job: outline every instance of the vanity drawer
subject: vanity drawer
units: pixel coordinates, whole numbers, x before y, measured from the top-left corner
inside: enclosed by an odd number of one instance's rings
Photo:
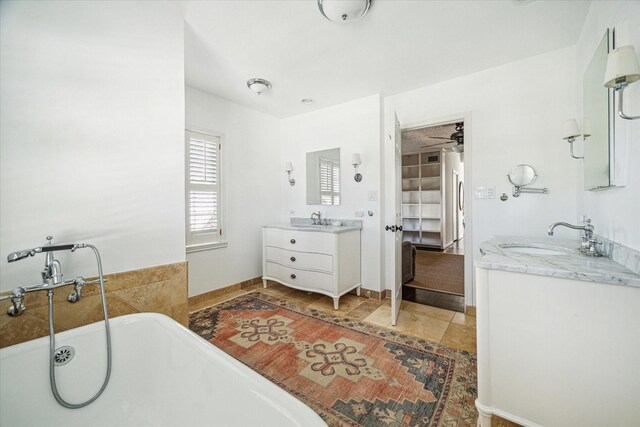
[[[311,270],[316,270],[331,273],[333,272],[333,256],[325,254],[312,253],[292,251],[276,247],[268,246],[266,248],[266,261],[270,261],[278,263],[284,266],[287,266],[298,269]]]
[[[281,280],[282,282],[308,289],[316,289],[330,292],[334,292],[334,276],[330,274],[295,269],[287,267],[271,262],[266,262],[266,275],[275,279]]]
[[[302,252],[309,252],[333,255],[335,246],[334,234],[321,232],[295,231],[271,228],[266,228],[264,234],[265,238],[264,245]]]

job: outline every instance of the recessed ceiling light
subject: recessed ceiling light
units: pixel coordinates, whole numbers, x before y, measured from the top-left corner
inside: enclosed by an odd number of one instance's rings
[[[303,98],[305,99],[301,99],[301,103],[306,104],[313,104],[315,102],[314,99],[308,98]]]
[[[259,95],[263,93],[268,92],[271,88],[271,83],[266,80],[259,78],[254,78],[247,81],[247,86],[253,91]]]

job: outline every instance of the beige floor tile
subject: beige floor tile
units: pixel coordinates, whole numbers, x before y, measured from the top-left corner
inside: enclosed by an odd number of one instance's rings
[[[383,304],[372,313],[366,317],[363,321],[374,324],[379,326],[386,327],[390,325],[391,319],[391,309],[390,305]]]
[[[466,306],[466,315],[472,316],[475,317],[476,315],[476,307],[472,306]]]
[[[411,335],[437,342],[442,338],[449,324],[449,322],[420,315],[403,310],[401,309],[396,326],[389,326],[389,328]]]
[[[465,350],[473,352],[477,352],[476,347],[476,332],[475,327],[460,325],[455,323],[451,323],[440,341],[441,343],[454,348]]]
[[[336,314],[346,314],[353,310],[360,305],[367,301],[366,299],[358,297],[354,295],[347,294],[340,297],[338,310],[334,310],[333,299],[323,295],[320,299],[313,303],[308,305],[309,308],[320,310]]]
[[[471,326],[475,327],[476,325],[476,317],[474,316],[466,315],[463,313],[455,313],[454,318],[453,316],[452,322],[458,324],[467,326]]]
[[[323,297],[323,295],[318,293],[308,292],[299,290],[295,290],[285,295],[287,299],[293,300],[297,303],[304,305],[308,305],[313,303],[317,301]]]
[[[382,305],[382,301],[371,300],[367,300],[353,310],[347,313],[347,316],[351,317],[358,320],[363,320],[372,313],[376,310]]]
[[[275,282],[270,281],[267,288],[259,288],[260,291],[274,296],[278,296],[282,297],[287,295],[297,290],[296,289],[285,286]]]
[[[522,427],[518,424],[513,422],[499,417],[494,415],[491,420],[491,427]]]
[[[252,290],[237,290],[239,291],[230,292],[220,296],[193,305],[189,305],[188,309],[189,313],[192,313],[216,304],[222,302],[229,300],[238,296],[246,294],[252,292]]]
[[[456,313],[453,311],[407,301],[403,301],[402,304],[401,309],[408,312],[432,318],[448,322],[450,322],[453,318]]]

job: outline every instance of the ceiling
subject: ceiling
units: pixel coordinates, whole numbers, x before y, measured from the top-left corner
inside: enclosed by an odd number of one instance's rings
[[[575,44],[578,38],[589,7],[590,1],[499,0],[495,1],[435,1],[373,0],[368,14],[357,23],[339,24],[330,22],[320,14],[315,0],[297,0],[291,1],[265,0],[219,1],[188,1],[178,3],[185,17],[185,76],[187,84],[251,108],[282,118],[376,94],[390,95],[432,84]],[[246,80],[256,77],[267,79],[274,85],[269,93],[258,96],[246,87]],[[300,102],[301,98],[312,98],[316,101],[309,106]]]
[[[455,132],[455,123],[422,128],[408,130],[402,131],[402,153],[433,151],[437,151],[443,148],[449,148],[457,144],[440,138],[450,138],[451,134]]]

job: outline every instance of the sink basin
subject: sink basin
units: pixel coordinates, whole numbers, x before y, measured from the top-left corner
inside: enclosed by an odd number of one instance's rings
[[[508,245],[500,245],[501,248],[506,250],[507,252],[511,252],[523,254],[538,255],[566,255],[570,253],[569,251],[562,249],[556,249],[525,245],[518,245],[516,244],[512,245],[506,244]]]
[[[293,227],[300,228],[317,228],[326,227],[325,225],[317,224],[292,224]]]

